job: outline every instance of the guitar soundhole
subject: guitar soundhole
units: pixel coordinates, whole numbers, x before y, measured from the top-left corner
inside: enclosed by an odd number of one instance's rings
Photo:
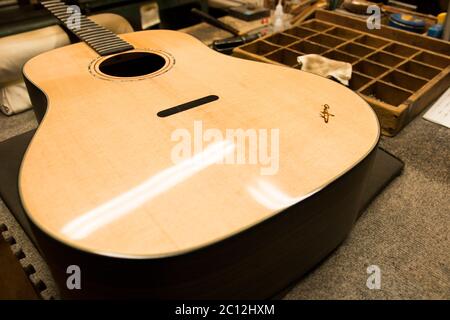
[[[117,77],[135,77],[147,75],[156,72],[164,67],[167,61],[161,56],[157,54],[148,52],[129,52],[115,55],[102,61],[98,67],[101,72],[107,75]]]

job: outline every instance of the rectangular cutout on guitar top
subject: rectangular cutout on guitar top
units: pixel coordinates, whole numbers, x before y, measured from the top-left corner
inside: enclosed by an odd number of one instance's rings
[[[159,111],[157,114],[158,117],[165,117],[194,108],[202,105],[205,104],[218,100],[220,98],[216,95],[211,95],[198,99],[185,103],[166,109]]]

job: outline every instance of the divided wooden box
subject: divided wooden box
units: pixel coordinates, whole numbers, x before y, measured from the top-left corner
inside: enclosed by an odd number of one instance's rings
[[[369,30],[365,20],[326,10],[316,10],[310,18],[283,32],[263,37],[249,44],[234,49],[233,55],[248,59],[299,68],[296,57],[306,54],[319,54],[332,59],[348,62],[352,64],[353,72],[349,87],[363,97],[373,108],[378,116],[384,135],[393,136],[450,86],[450,43],[384,26],[379,29]]]

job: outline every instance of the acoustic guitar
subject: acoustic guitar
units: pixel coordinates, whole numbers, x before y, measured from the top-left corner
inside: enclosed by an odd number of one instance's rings
[[[41,54],[26,63],[23,72],[40,125],[25,155],[20,171],[19,186],[21,198],[39,244],[64,297],[233,298],[269,298],[298,278],[336,248],[349,232],[357,216],[362,189],[374,155],[380,132],[377,118],[370,106],[354,92],[339,84],[316,75],[285,67],[244,60],[216,53],[191,36],[179,32],[162,30],[143,31],[117,36],[81,15],[78,26],[70,22],[74,13],[61,1],[49,0],[41,3],[83,41]],[[73,265],[81,269],[81,289],[67,285]]]

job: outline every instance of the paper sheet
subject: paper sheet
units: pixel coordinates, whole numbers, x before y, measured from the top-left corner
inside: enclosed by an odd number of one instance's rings
[[[444,126],[450,129],[450,88],[448,88],[446,92],[443,94],[441,96],[430,108],[424,115],[423,118],[427,120]]]

